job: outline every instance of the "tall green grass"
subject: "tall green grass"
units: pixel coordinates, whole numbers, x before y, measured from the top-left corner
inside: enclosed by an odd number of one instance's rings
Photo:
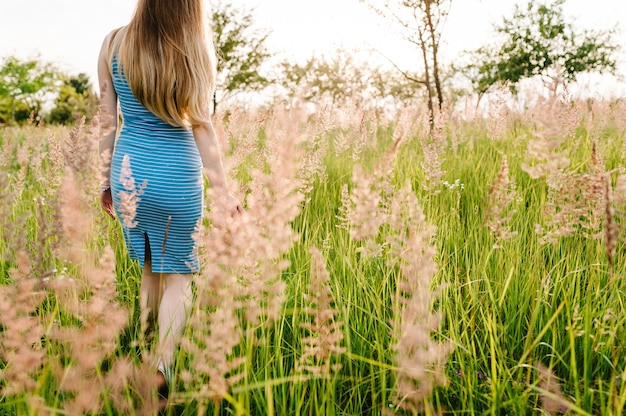
[[[623,415],[626,402],[626,328],[623,235],[621,228],[612,266],[606,256],[605,217],[600,220],[596,235],[580,226],[550,245],[542,241],[535,224],[548,224],[549,180],[545,177],[531,178],[526,166],[538,163],[529,156],[529,142],[564,135],[562,144],[550,152],[566,154],[570,161],[560,172],[579,176],[582,184],[591,178],[594,157],[602,157],[602,173],[611,183],[615,221],[622,226],[626,197],[619,194],[620,172],[625,152],[623,103],[597,103],[593,121],[588,111],[577,106],[576,130],[554,128],[571,103],[556,103],[501,117],[507,127],[495,138],[482,119],[454,119],[449,114],[439,138],[429,136],[427,122],[410,112],[394,122],[379,120],[354,110],[349,121],[311,117],[305,120],[280,112],[240,117],[221,127],[231,139],[226,158],[243,200],[255,192],[260,171],[272,178],[279,174],[273,147],[297,135],[300,162],[324,145],[318,155],[321,168],[296,200],[298,214],[288,221],[298,239],[269,263],[285,259],[290,262],[277,269],[284,285],[278,317],[259,315],[259,321],[246,321],[246,306],[235,310],[236,329],[243,334],[229,352],[232,382],[222,393],[203,390],[213,380],[198,367],[199,350],[183,347],[178,355],[175,393],[167,414],[341,415],[413,413],[398,406],[397,382],[404,369],[398,367],[395,352],[399,282],[406,277],[386,238],[396,232],[387,224],[374,230],[378,253],[367,255],[367,241],[353,240],[341,217],[346,208],[341,193],[354,191],[356,169],[373,176],[389,168],[383,205],[408,182],[425,215],[426,223],[437,227],[432,239],[437,267],[430,290],[442,290],[430,306],[442,314],[442,323],[432,330],[431,339],[453,347],[444,364],[445,383],[436,384],[422,402],[421,414],[542,414],[552,413]],[[3,308],[17,308],[8,296],[24,274],[40,282],[80,274],[73,263],[57,255],[67,242],[56,212],[67,201],[57,192],[67,164],[51,160],[51,144],[65,146],[69,131],[46,132],[42,127],[1,130],[2,161],[0,167],[2,239],[0,243]],[[103,387],[92,414],[149,414],[149,358],[157,348],[141,327],[138,306],[139,267],[126,257],[118,224],[101,218],[94,192],[85,192],[91,207],[85,213],[97,219],[84,249],[91,264],[96,264],[108,244],[114,249],[115,268],[110,277],[115,284],[115,299],[105,299],[127,312],[127,322],[115,336],[115,348],[96,361],[86,378]],[[76,364],[67,339],[49,336],[56,327],[74,327],[81,333],[87,320],[68,311],[59,292],[43,285],[32,289],[43,296],[26,315],[37,319],[44,336],[26,349],[43,349],[45,354],[26,376],[32,385],[13,391],[11,375],[11,327],[3,323],[0,334],[1,414],[68,414],[66,406],[79,393],[63,389],[64,378]],[[326,374],[297,369],[305,349],[304,338],[313,335],[302,323],[311,322],[311,246],[320,250],[327,270],[334,321],[340,323],[342,352],[331,354],[330,363],[341,366]],[[505,156],[516,196],[503,212],[514,212],[506,225],[517,234],[503,241],[486,225],[490,191]],[[211,349],[212,332],[192,322],[185,336],[198,348]],[[423,149],[439,139],[442,177],[433,179]],[[223,306],[199,302],[194,313],[209,320]],[[100,293],[96,289],[75,292],[84,303]],[[98,187],[95,175],[89,173],[79,185]],[[384,162],[397,139],[401,139],[394,161]],[[119,371],[126,381],[119,385],[106,378]],[[21,250],[28,257],[29,271],[17,256]],[[93,132],[84,129],[80,140],[92,140]],[[542,111],[541,123],[531,116]],[[269,199],[264,202],[280,206],[281,202]],[[312,361],[324,365],[322,357]]]

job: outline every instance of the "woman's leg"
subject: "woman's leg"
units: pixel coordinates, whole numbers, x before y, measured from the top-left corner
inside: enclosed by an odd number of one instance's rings
[[[151,250],[148,236],[145,234],[145,249],[144,266],[142,270],[142,278],[140,288],[140,302],[141,322],[142,326],[146,329],[153,326],[158,317],[159,307],[163,292],[163,273],[152,273],[152,262]]]
[[[164,289],[158,313],[159,336],[160,346],[161,361],[159,366],[161,370],[169,371],[173,362],[176,346],[184,330],[192,301],[191,274],[163,274]]]
[[[153,273],[151,270],[151,262],[146,259],[142,273],[142,277],[140,289],[140,308],[143,325],[144,324],[143,320],[147,320],[149,322],[155,322],[157,319],[159,311],[159,307],[163,292],[163,275],[160,273]]]

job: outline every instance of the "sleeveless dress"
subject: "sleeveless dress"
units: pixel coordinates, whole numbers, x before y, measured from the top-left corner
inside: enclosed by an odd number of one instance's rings
[[[122,182],[129,171],[121,169],[126,158],[139,199],[132,223],[127,225],[122,221],[123,236],[130,256],[144,268],[144,260],[151,258],[152,272],[188,274],[198,271],[199,265],[194,237],[197,225],[202,217],[204,193],[203,189],[202,162],[191,129],[170,125],[145,108],[134,96],[123,73],[119,71],[117,57],[113,57],[112,64],[113,85],[118,97],[123,123],[115,145],[111,163],[111,188],[116,215],[121,219],[123,214],[122,197],[132,195],[132,190]]]

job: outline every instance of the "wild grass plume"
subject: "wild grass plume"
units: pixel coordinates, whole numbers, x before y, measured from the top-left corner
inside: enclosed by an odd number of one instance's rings
[[[626,341],[624,229],[626,205],[624,102],[579,101],[560,84],[550,96],[532,101],[523,111],[511,106],[507,91],[500,91],[490,114],[446,108],[435,120],[433,131],[422,109],[403,108],[391,119],[362,108],[321,108],[312,114],[304,105],[215,115],[230,190],[243,204],[247,213],[237,218],[222,215],[219,198],[207,189],[205,214],[194,235],[203,267],[194,277],[194,295],[188,326],[175,358],[169,414],[483,414],[623,414],[626,407]],[[87,125],[79,120],[72,130],[33,125],[0,129],[0,393],[0,414],[154,414],[157,403],[152,367],[158,349],[139,311],[140,268],[127,257],[119,224],[101,211],[98,200],[100,177],[95,131],[106,127],[106,114]],[[128,160],[128,212],[131,225],[133,208],[141,204],[141,184],[132,184],[132,160]]]

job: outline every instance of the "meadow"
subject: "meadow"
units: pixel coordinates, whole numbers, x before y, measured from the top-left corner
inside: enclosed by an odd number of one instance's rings
[[[423,108],[402,108],[392,120],[366,109],[320,109],[313,115],[298,107],[222,114],[215,118],[233,191],[244,203],[246,215],[227,220],[213,210],[208,189],[205,221],[196,236],[203,268],[194,279],[195,301],[177,359],[174,389],[166,415],[318,415],[459,414],[522,415],[538,414],[623,415],[626,407],[626,294],[624,238],[626,219],[626,102],[572,99],[565,94],[536,101],[522,111],[513,111],[496,96],[488,112],[442,111],[431,124]],[[72,129],[32,125],[0,130],[0,415],[153,415],[157,406],[152,376],[156,344],[138,308],[140,268],[126,256],[119,223],[106,217],[99,208],[98,117],[88,124],[79,123]],[[128,193],[140,204],[140,197],[131,186]]]

